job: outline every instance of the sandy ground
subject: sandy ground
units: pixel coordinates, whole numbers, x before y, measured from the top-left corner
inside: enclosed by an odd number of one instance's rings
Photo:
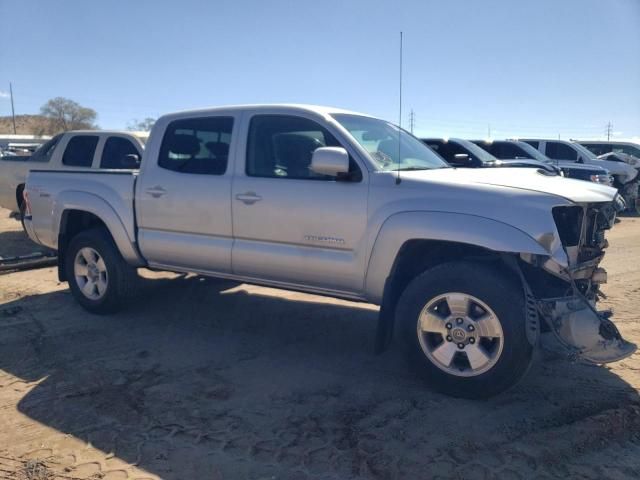
[[[554,350],[542,349],[528,376],[513,390],[489,401],[475,402],[450,398],[431,392],[411,373],[397,347],[379,356],[372,355],[377,308],[372,306],[225,282],[166,275],[148,279],[136,305],[112,317],[86,314],[72,299],[65,284],[58,284],[54,267],[0,275],[0,479],[189,479],[500,478],[640,478],[640,354],[608,367],[572,364]],[[604,265],[609,271],[606,305],[614,307],[617,324],[628,339],[639,342],[640,278],[640,218],[625,218],[609,234],[611,245]],[[0,210],[0,256],[33,250],[19,231],[19,224]]]

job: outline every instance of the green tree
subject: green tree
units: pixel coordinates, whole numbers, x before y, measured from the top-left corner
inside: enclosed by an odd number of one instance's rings
[[[156,119],[149,117],[142,120],[135,119],[130,123],[128,124],[127,129],[131,131],[150,131],[156,121]]]
[[[41,107],[41,113],[48,121],[48,133],[53,134],[65,131],[83,129],[96,129],[95,121],[97,117],[97,112],[90,108],[84,107],[72,100],[61,97],[57,97],[50,100]]]

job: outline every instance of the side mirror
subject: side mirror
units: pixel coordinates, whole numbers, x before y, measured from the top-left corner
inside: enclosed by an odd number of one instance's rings
[[[319,147],[313,153],[310,168],[314,173],[336,177],[349,172],[349,157],[347,152],[344,148],[338,147]]]
[[[467,154],[461,153],[463,154],[455,154],[452,163],[455,166],[466,166],[470,164],[471,164],[471,160],[468,154]]]
[[[128,168],[138,168],[140,165],[141,161],[139,155],[135,154],[127,154],[124,158],[124,166]]]

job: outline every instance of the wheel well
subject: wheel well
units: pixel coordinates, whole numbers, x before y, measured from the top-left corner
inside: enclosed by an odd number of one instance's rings
[[[21,204],[23,200],[23,193],[25,186],[25,184],[21,184],[17,186],[16,191],[16,203],[19,209]]]
[[[460,260],[471,260],[492,263],[503,270],[506,275],[514,276],[515,281],[520,281],[510,269],[506,267],[501,253],[489,250],[478,246],[456,242],[419,239],[421,240],[410,240],[404,243],[399,251],[390,274],[386,281],[378,323],[375,351],[380,353],[387,347],[392,337],[395,312],[397,302],[410,281],[423,272],[440,264]]]
[[[396,258],[392,272],[392,283],[395,291],[400,294],[411,280],[428,269],[440,264],[456,260],[469,259],[500,262],[501,258],[499,253],[473,245],[455,242],[424,240],[409,240],[402,246]]]
[[[98,227],[103,227],[108,231],[106,225],[99,217],[92,213],[79,210],[66,210],[62,214],[58,236],[58,276],[60,281],[66,281],[67,279],[64,270],[64,261],[67,247],[71,240],[78,234],[83,231]]]

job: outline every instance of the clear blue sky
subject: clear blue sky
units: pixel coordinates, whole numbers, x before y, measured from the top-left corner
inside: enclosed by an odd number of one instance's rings
[[[602,135],[609,120],[620,137],[640,136],[640,0],[397,0],[233,1],[73,0],[0,0],[0,115],[9,115],[8,82],[13,82],[16,113],[36,113],[49,98],[63,95],[98,111],[98,124],[104,128],[124,128],[130,121],[182,109],[226,104],[264,102],[295,102],[324,104],[359,110],[398,122],[398,58],[399,30],[404,31],[404,64],[403,125],[408,125],[408,111],[415,110],[417,134],[486,138],[489,124],[494,138],[515,135],[594,137]]]

